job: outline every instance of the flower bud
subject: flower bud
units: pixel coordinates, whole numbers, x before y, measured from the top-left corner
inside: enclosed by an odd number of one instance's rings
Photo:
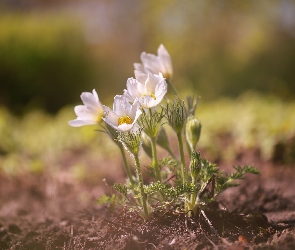
[[[184,103],[185,102],[178,99],[167,104],[166,109],[166,117],[168,121],[169,124],[177,134],[181,132],[185,123],[187,114],[186,113],[186,108]]]
[[[191,175],[193,179],[196,179],[200,172],[202,167],[202,160],[200,154],[200,153],[193,151],[191,155],[190,164],[190,169]]]
[[[186,139],[192,151],[194,151],[197,143],[198,143],[200,137],[201,129],[201,124],[195,117],[191,116],[189,116],[186,123]]]
[[[155,139],[159,131],[161,125],[161,121],[164,115],[163,116],[164,111],[162,109],[159,113],[156,109],[142,109],[142,114],[138,121],[139,125],[143,128],[143,130],[146,134],[146,135],[152,139]]]
[[[128,152],[133,156],[138,156],[140,147],[141,145],[141,135],[142,129],[139,127],[135,127],[133,130],[125,132],[119,131],[118,132],[118,139],[123,145]]]

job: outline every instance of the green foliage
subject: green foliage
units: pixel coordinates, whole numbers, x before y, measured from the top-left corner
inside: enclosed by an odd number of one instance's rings
[[[217,181],[216,190],[216,195],[217,195],[223,191],[230,187],[238,186],[238,183],[235,181],[237,180],[246,178],[243,176],[248,173],[256,174],[260,174],[260,173],[257,169],[252,166],[246,166],[242,167],[238,166],[233,168],[237,171],[228,175],[220,175],[216,177]]]
[[[216,165],[201,157],[200,153],[192,152],[190,164],[190,178],[187,182],[183,182],[180,178],[176,178],[174,185],[160,181],[151,182],[143,187],[143,192],[141,192],[140,183],[138,182],[132,185],[122,185],[116,183],[113,187],[118,193],[125,197],[131,209],[138,209],[142,204],[139,200],[144,196],[150,207],[163,207],[175,204],[182,204],[186,212],[191,211],[195,212],[200,206],[204,207],[211,203],[222,192],[227,189],[238,185],[237,180],[244,179],[246,174],[259,174],[258,170],[252,166],[240,166],[234,167],[235,172],[228,174],[224,174]],[[161,167],[168,165],[173,166],[178,165],[176,161],[170,157],[165,157],[160,163]],[[103,197],[103,201],[112,205],[115,199],[112,195],[109,199]],[[148,167],[152,177],[155,178],[154,170],[153,167]],[[176,171],[172,171],[176,175],[180,174]]]
[[[156,138],[160,128],[162,118],[164,117],[164,111],[162,108],[160,113],[155,110],[148,109],[150,110],[148,111],[147,111],[144,109],[142,109],[142,114],[139,119],[138,121],[139,125],[143,128],[143,130],[148,136],[152,138]]]
[[[162,192],[167,196],[169,196],[172,197],[176,195],[172,195],[175,193],[173,187],[172,189],[167,187],[167,185],[163,183],[158,181],[159,182],[153,182],[148,185],[145,185],[144,190],[147,196],[160,192]]]
[[[175,167],[178,163],[177,162],[174,158],[170,156],[167,156],[165,157],[159,161],[159,164],[161,167],[162,168],[166,166],[166,167],[171,168]]]
[[[201,162],[201,170],[198,177],[197,178],[201,179],[203,183],[207,183],[212,177],[219,174],[219,169],[216,164],[214,164],[205,159],[202,158],[199,153],[199,158]]]
[[[283,101],[273,97],[265,97],[248,93],[235,100],[219,99],[199,106],[197,112],[203,125],[201,138],[198,144],[198,150],[205,150],[210,153],[211,160],[217,158],[227,162],[235,158],[240,148],[244,151],[251,149],[256,149],[260,151],[262,160],[281,159],[283,163],[294,165],[294,149],[295,121],[295,103]],[[68,126],[66,122],[74,117],[72,107],[64,108],[54,116],[47,114],[43,111],[32,111],[21,117],[17,117],[5,108],[0,107],[0,172],[10,175],[17,175],[30,172],[30,166],[37,160],[43,162],[45,170],[61,169],[63,164],[62,157],[66,157],[69,152],[80,152],[76,157],[76,161],[83,161],[85,168],[87,158],[102,162],[111,157],[115,165],[120,165],[119,152],[112,140],[106,140],[107,136],[94,131],[96,127],[91,128],[83,127],[77,130]],[[172,164],[163,164],[171,171],[177,171],[176,161]],[[224,134],[231,143],[224,145]],[[175,143],[171,140],[171,147],[175,153]],[[166,129],[167,136],[171,139],[171,131]],[[279,156],[279,148],[283,148],[283,153]],[[168,175],[164,170],[164,176]]]
[[[153,48],[158,44],[163,41],[169,48],[174,59],[174,66],[179,74],[175,78],[176,87],[190,86],[192,90],[202,96],[204,100],[213,100],[222,96],[235,97],[242,94],[247,90],[257,90],[262,94],[271,94],[279,96],[283,99],[288,98],[290,100],[294,98],[295,81],[292,67],[295,61],[294,36],[293,32],[294,26],[294,21],[286,21],[285,17],[286,8],[294,10],[294,3],[290,0],[283,8],[280,1],[235,1],[230,3],[217,1],[190,1],[184,5],[181,0],[170,0],[161,2],[153,0],[145,4],[146,9],[141,16],[143,24],[143,32],[148,38],[143,45]]]
[[[118,195],[114,194],[110,195],[110,196],[103,194],[101,197],[96,200],[96,204],[100,204],[105,205],[112,211],[114,211],[116,207],[121,205],[125,203],[125,200],[122,200]]]
[[[196,178],[199,174],[201,170],[203,165],[205,165],[202,162],[200,154],[194,151],[191,154],[190,164],[189,166],[190,172],[192,176],[192,178]]]
[[[62,17],[48,14],[34,14],[29,15],[13,14],[1,14],[0,21],[0,95],[1,103],[7,105],[15,112],[21,113],[32,107],[42,107],[51,112],[55,112],[63,106],[76,100],[76,96],[80,94],[85,87],[91,88],[90,82],[93,82],[94,70],[94,63],[89,50],[83,38],[81,26],[76,19],[67,17],[66,15]]]
[[[141,143],[141,129],[140,129],[136,132],[126,132],[128,133],[122,132],[118,132],[118,139],[129,153],[133,156],[137,156],[139,152],[139,150]]]
[[[108,98],[125,78],[131,72],[130,66],[143,48],[154,50],[155,46],[162,42],[168,48],[174,61],[174,68],[178,73],[174,78],[177,87],[184,89],[188,88],[201,96],[206,101],[226,96],[236,97],[248,90],[256,90],[263,94],[273,94],[284,100],[294,98],[295,92],[293,67],[295,59],[294,40],[294,21],[287,19],[285,14],[286,6],[290,10],[294,9],[294,4],[291,0],[283,4],[279,1],[236,1],[232,4],[221,4],[217,1],[190,1],[184,5],[181,0],[169,0],[161,2],[153,0],[147,2],[126,0],[124,4],[120,1],[112,1],[113,8],[108,8],[103,1],[98,7],[97,11],[103,11],[104,21],[93,22],[93,18],[100,21],[101,15],[92,15],[86,12],[81,20],[74,15],[68,15],[76,6],[69,8],[66,13],[57,5],[48,11],[42,7],[42,14],[32,10],[28,12],[26,7],[21,14],[16,12],[8,14],[1,12],[0,25],[0,101],[14,110],[23,110],[25,105],[40,106],[54,112],[65,104],[77,102],[76,97],[82,91],[91,90],[96,86],[101,86],[99,92]],[[35,4],[21,3],[29,9]],[[122,23],[122,14],[129,13]],[[110,83],[107,89],[103,87],[106,82]],[[133,35],[127,37],[127,33]]]
[[[212,163],[206,160],[201,157],[200,153],[195,154],[198,162],[199,160],[199,166],[200,170],[195,177],[197,179],[197,183],[200,183],[200,189],[197,196],[199,196],[204,190],[208,185],[213,183],[212,190],[212,198],[214,198],[222,192],[228,188],[240,185],[235,180],[244,179],[246,174],[250,173],[253,174],[257,174],[261,173],[257,169],[252,166],[248,166],[240,167],[242,166],[232,167],[237,171],[229,174],[225,174],[218,168],[216,164],[212,164]]]
[[[167,178],[168,174],[177,172],[177,165],[179,164],[173,157],[169,156],[165,156],[163,159],[159,160],[159,169],[161,170],[162,178],[163,179]],[[146,166],[146,172],[149,176],[154,178],[155,176],[155,171],[154,166],[150,165],[152,164]]]
[[[125,196],[127,196],[128,190],[127,186],[124,186],[118,183],[117,183],[113,185],[114,190],[115,190],[121,194]]]
[[[220,158],[229,161],[233,159],[240,150],[257,149],[261,152],[261,158],[265,160],[270,160],[277,143],[281,141],[289,142],[294,137],[295,131],[295,116],[293,115],[295,106],[295,102],[280,101],[279,99],[269,96],[264,96],[248,91],[234,101],[229,99],[219,99],[213,102],[210,102],[205,105],[200,105],[198,109],[198,116],[201,117],[202,126],[202,138],[199,143],[199,147],[203,148],[209,151],[213,158]],[[226,140],[233,140],[233,143],[227,145]],[[212,135],[214,135],[214,143],[212,143]]]
[[[244,179],[246,174],[250,173],[253,174],[259,174],[258,170],[252,166],[248,166],[240,167],[241,166],[234,167],[235,172],[229,174],[225,174],[218,168],[216,164],[213,164],[206,160],[201,157],[200,153],[193,152],[192,154],[190,166],[191,174],[191,184],[193,188],[190,193],[189,201],[187,201],[187,211],[191,211],[195,213],[199,207],[203,207],[213,202],[218,195],[228,188],[238,186],[237,180]]]
[[[188,193],[192,193],[194,191],[194,187],[192,185],[188,184],[183,185],[179,183],[174,186],[169,185],[158,181],[159,182],[152,182],[147,185],[145,185],[144,189],[146,194],[150,200],[151,204],[155,203],[152,201],[156,200],[158,206],[162,205],[165,206],[165,202],[169,202],[174,201],[178,199],[182,199],[184,194]],[[165,197],[162,202],[158,203],[161,198],[156,194],[160,194],[159,193],[163,194],[163,197]]]
[[[101,169],[97,168],[96,161],[103,162],[104,156],[107,157],[112,154],[116,156],[115,146],[111,141],[105,140],[104,134],[97,137],[98,133],[93,129],[83,128],[76,130],[70,127],[65,121],[71,120],[73,116],[73,112],[72,108],[65,108],[61,110],[54,116],[41,111],[32,111],[21,117],[17,117],[13,115],[6,109],[2,107],[0,111],[0,175],[15,176],[19,176],[30,173],[39,173],[44,171],[49,174],[64,169],[66,163],[63,159],[70,157],[73,161],[66,173],[73,176],[74,179],[78,179],[84,182],[89,181],[97,183],[97,180],[102,178]],[[76,166],[81,164],[85,167],[84,171],[83,178],[77,178]],[[95,158],[95,169],[89,169],[88,162]],[[97,146],[100,145],[102,140],[104,140],[103,146],[99,150],[99,154],[97,154]]]

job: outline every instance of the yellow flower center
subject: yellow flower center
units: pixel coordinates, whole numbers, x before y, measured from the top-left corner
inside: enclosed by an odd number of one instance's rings
[[[103,117],[104,117],[104,113],[102,111],[98,116],[97,114],[97,118],[96,122],[99,123],[101,122]]]
[[[156,96],[154,94],[151,94],[147,95],[144,96],[150,96],[155,100],[156,100]]]
[[[118,122],[118,126],[125,123],[126,124],[132,124],[133,121],[129,116],[125,115],[127,116],[123,116],[119,117]]]

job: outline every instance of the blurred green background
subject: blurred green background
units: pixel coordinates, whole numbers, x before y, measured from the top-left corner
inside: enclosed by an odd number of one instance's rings
[[[36,108],[41,108],[54,114],[65,105],[80,103],[79,96],[81,92],[96,89],[102,101],[111,104],[114,94],[122,94],[127,78],[133,76],[133,63],[138,62],[141,51],[156,53],[159,44],[163,43],[171,54],[174,68],[174,85],[179,89],[191,89],[206,102],[221,97],[237,97],[246,91],[253,90],[268,95],[274,95],[283,100],[292,100],[295,96],[295,2],[291,0],[231,1],[224,0],[210,1],[151,0],[147,1],[128,0],[66,1],[41,0],[15,1],[1,1],[0,12],[0,103],[18,115]]]
[[[197,114],[203,125],[199,146],[213,161],[236,160],[247,150],[256,150],[260,158],[278,164],[295,164],[295,72],[295,2],[291,0],[230,0],[207,1],[195,0],[148,0],[144,1],[132,0],[68,0],[29,0],[25,1],[1,0],[0,5],[0,174],[15,175],[28,172],[37,174],[53,169],[70,173],[77,179],[84,179],[95,184],[107,175],[114,179],[112,172],[125,177],[119,152],[106,136],[93,131],[96,127],[71,128],[67,122],[75,118],[74,106],[81,103],[80,92],[96,89],[103,104],[111,106],[114,95],[122,93],[128,78],[133,76],[133,62],[140,62],[140,53],[144,51],[155,54],[159,45],[163,43],[172,57],[174,72],[173,83],[184,99],[187,94],[194,94],[202,97]]]

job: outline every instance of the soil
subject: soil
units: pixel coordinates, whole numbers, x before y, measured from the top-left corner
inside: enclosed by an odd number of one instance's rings
[[[119,208],[112,212],[100,205],[95,205],[95,199],[108,190],[106,186],[76,180],[67,175],[67,169],[62,169],[55,173],[44,173],[37,175],[25,175],[14,177],[0,176],[0,249],[138,249],[255,249],[295,249],[295,197],[294,166],[280,165],[278,163],[262,161],[256,151],[248,151],[239,154],[235,161],[227,162],[221,159],[218,166],[225,171],[229,171],[233,165],[253,163],[262,172],[260,176],[249,175],[238,187],[230,188],[219,196],[218,201],[191,218],[173,208],[162,210],[158,209],[151,216],[149,220],[145,221],[135,212],[128,212],[128,208]],[[106,172],[106,179],[124,183],[124,175],[119,173],[117,178]]]

